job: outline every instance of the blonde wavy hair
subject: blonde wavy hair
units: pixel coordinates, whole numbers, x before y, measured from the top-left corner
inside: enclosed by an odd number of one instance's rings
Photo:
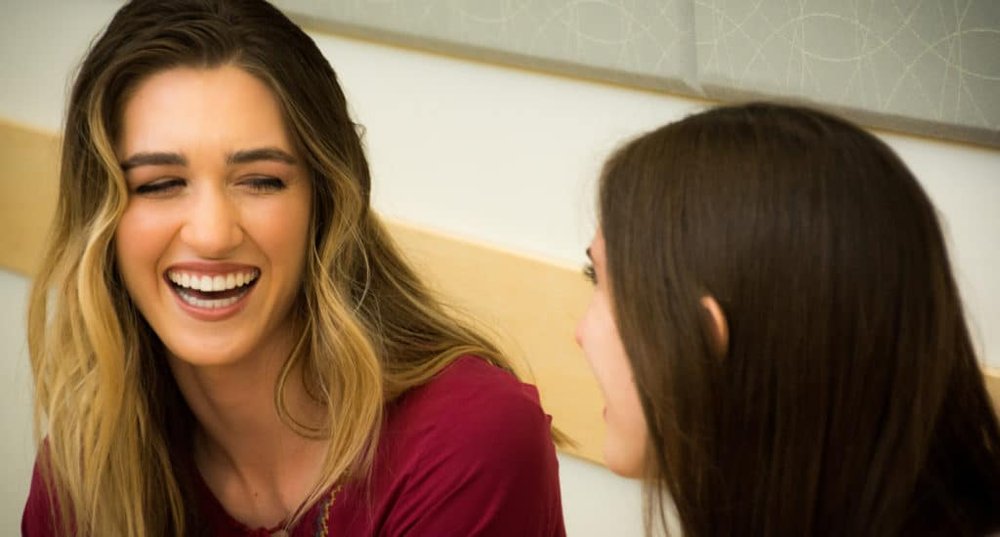
[[[369,206],[370,176],[357,127],[351,120],[335,74],[315,44],[277,9],[260,0],[187,0],[169,3],[141,0],[123,6],[87,54],[72,89],[64,135],[58,207],[50,242],[30,298],[29,345],[35,384],[35,424],[41,470],[54,500],[53,520],[83,536],[192,535],[200,526],[191,505],[191,433],[196,424],[166,365],[161,343],[131,302],[116,268],[113,243],[116,228],[129,197],[113,146],[121,130],[120,113],[136,84],[153,73],[179,66],[238,66],[267,83],[282,107],[290,133],[311,172],[313,200],[310,247],[296,314],[304,328],[274,390],[274,403],[285,422],[302,435],[330,439],[321,480],[303,504],[308,505],[338,481],[362,475],[369,469],[385,402],[426,381],[460,355],[475,354],[510,372],[510,366],[491,342],[442,306],[412,271]],[[284,397],[286,380],[294,367],[303,367],[308,393],[327,408],[325,428],[306,427],[288,412]]]

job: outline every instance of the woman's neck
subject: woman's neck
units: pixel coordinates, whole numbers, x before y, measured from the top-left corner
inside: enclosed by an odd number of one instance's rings
[[[292,349],[291,343],[258,350],[256,355],[232,364],[209,366],[195,366],[176,358],[171,358],[171,366],[178,385],[197,421],[194,449],[194,460],[206,483],[228,513],[250,527],[272,527],[296,510],[315,484],[320,472],[328,443],[300,435],[279,417],[274,396],[281,369]],[[323,408],[307,395],[300,368],[295,368],[287,376],[283,391],[288,410],[297,421],[318,426],[323,422]]]

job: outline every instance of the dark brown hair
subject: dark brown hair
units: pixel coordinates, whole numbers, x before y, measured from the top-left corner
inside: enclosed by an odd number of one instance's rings
[[[606,163],[600,187],[600,216],[616,319],[633,371],[650,432],[646,528],[664,524],[664,492],[672,496],[686,537],[753,535],[978,535],[1000,528],[1000,432],[984,386],[934,208],[910,171],[882,141],[844,120],[810,109],[766,103],[712,109],[653,131],[624,146]],[[718,301],[729,324],[729,346],[720,354],[700,299],[708,294]]]

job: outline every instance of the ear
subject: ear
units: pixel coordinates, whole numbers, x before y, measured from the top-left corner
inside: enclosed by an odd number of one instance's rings
[[[725,315],[717,301],[711,295],[706,295],[701,298],[701,305],[707,311],[710,324],[709,328],[713,343],[713,351],[720,357],[725,356],[728,350],[729,342],[729,333],[728,324]]]

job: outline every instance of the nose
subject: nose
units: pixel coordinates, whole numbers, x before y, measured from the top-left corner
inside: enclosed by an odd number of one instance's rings
[[[180,232],[181,240],[195,251],[197,255],[207,258],[221,258],[227,256],[243,242],[243,232],[238,208],[225,192],[210,190],[195,194],[195,202],[189,205],[185,223]]]
[[[574,334],[574,338],[578,346],[578,347],[582,348],[584,325],[584,320],[582,317],[577,323],[575,327]]]

